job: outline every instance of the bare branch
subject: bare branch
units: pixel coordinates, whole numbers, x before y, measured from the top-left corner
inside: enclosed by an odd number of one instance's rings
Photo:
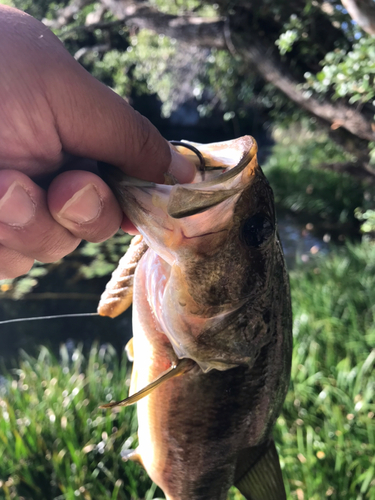
[[[43,19],[43,23],[47,26],[52,29],[56,29],[60,28],[64,26],[73,19],[76,14],[86,6],[95,2],[95,0],[74,0],[72,3],[63,8],[58,11],[57,18],[52,20],[48,19]]]
[[[163,13],[152,7],[146,2],[135,3],[125,0],[101,0],[102,4],[119,19],[122,19],[127,26],[132,26],[142,29],[148,29],[157,33],[162,34],[186,43],[191,43],[198,46],[206,47],[225,48],[225,43],[223,27],[224,19],[219,17],[209,18],[203,18],[192,15],[177,16]]]
[[[375,36],[375,2],[372,0],[341,0],[343,5],[353,20],[366,32],[370,35]]]
[[[275,55],[275,50],[267,45],[265,41],[242,35],[243,36],[236,35],[235,44],[245,59],[252,64],[261,76],[281,91],[292,101],[306,111],[329,124],[334,128],[342,127],[354,135],[367,141],[375,141],[375,125],[372,119],[366,117],[364,113],[359,111],[355,108],[340,102],[333,103],[326,99],[322,98],[321,100],[315,97],[309,92],[303,90],[298,82],[292,75],[289,67],[281,62],[281,58]]]

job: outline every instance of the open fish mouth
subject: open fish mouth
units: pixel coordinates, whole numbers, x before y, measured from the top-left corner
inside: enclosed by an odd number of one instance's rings
[[[176,184],[172,185],[155,183],[141,180],[125,175],[118,168],[105,164],[101,164],[100,173],[122,202],[129,203],[124,200],[124,194],[131,188],[153,195],[157,194],[162,203],[155,203],[154,206],[166,205],[166,211],[170,217],[178,219],[199,213],[218,204],[237,193],[240,189],[238,178],[245,168],[256,157],[257,146],[252,137],[246,136],[235,141],[229,141],[238,143],[235,149],[231,143],[231,149],[228,148],[228,142],[217,143],[214,151],[210,151],[213,145],[207,145],[192,143],[185,141],[179,143],[177,150],[190,149],[190,145],[203,155],[199,158],[194,151],[184,155],[197,165],[197,173],[192,183],[186,184]],[[140,204],[143,197],[136,197],[136,203]],[[128,216],[132,216],[131,209]],[[205,162],[202,166],[202,157]]]
[[[169,263],[175,261],[177,248],[189,245],[188,239],[194,239],[225,231],[233,212],[234,203],[245,187],[248,187],[254,177],[254,171],[259,168],[256,161],[257,146],[255,140],[249,135],[236,140],[207,145],[194,143],[182,142],[175,148],[196,164],[197,172],[193,182],[189,184],[178,184],[166,174],[167,184],[159,184],[141,180],[128,176],[112,165],[100,164],[101,175],[113,190],[122,208],[150,246]],[[195,152],[189,150],[189,145],[197,149],[203,157],[198,157]],[[202,158],[204,159],[204,169],[202,169]]]

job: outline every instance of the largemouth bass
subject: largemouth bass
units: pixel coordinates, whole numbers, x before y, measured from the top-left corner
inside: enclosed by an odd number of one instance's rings
[[[289,284],[277,231],[272,190],[257,162],[257,145],[252,137],[246,136],[237,140],[205,145],[193,144],[203,156],[205,171],[198,168],[194,183],[184,185],[174,184],[172,179],[164,186],[127,177],[118,170],[106,168],[105,178],[115,192],[122,207],[143,237],[136,240],[124,265],[123,280],[133,296],[133,345],[129,346],[134,358],[130,403],[138,400],[139,446],[130,458],[140,460],[151,478],[165,493],[167,500],[225,500],[230,487],[235,484],[245,497],[252,500],[282,500],[286,498],[278,457],[272,437],[272,429],[283,403],[289,383],[292,347],[292,323]],[[187,148],[179,145],[178,150],[199,164],[203,161]],[[129,404],[127,400],[106,406]]]

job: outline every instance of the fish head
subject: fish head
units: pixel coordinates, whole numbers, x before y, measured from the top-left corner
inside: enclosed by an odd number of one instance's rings
[[[235,140],[205,145],[192,143],[203,155],[207,170],[203,171],[197,169],[196,177],[191,184],[157,184],[129,177],[113,167],[107,166],[102,170],[103,176],[115,193],[124,211],[151,247],[172,266],[177,260],[181,263],[186,259],[208,256],[216,253],[218,245],[227,240],[229,235],[259,248],[275,226],[272,191],[262,171],[258,165],[256,155],[258,149],[255,141],[250,135]],[[179,146],[179,151],[197,162],[197,158],[189,149]]]
[[[207,145],[192,143],[203,155],[206,170],[201,172],[197,158],[197,175],[191,184],[156,184],[127,177],[116,169],[106,169],[105,178],[115,193],[124,211],[143,236],[156,256],[149,270],[151,275],[155,259],[162,260],[168,270],[168,277],[164,282],[162,292],[150,297],[149,301],[163,330],[169,338],[178,357],[193,358],[205,372],[211,369],[226,369],[250,361],[252,356],[244,345],[242,327],[237,328],[237,340],[232,338],[232,347],[228,348],[228,332],[241,321],[251,322],[248,312],[250,307],[258,319],[273,299],[270,283],[275,265],[275,254],[280,250],[278,241],[272,189],[257,162],[257,145],[252,137],[246,136],[235,140]],[[179,151],[194,160],[194,153],[179,145]],[[254,318],[252,335],[256,336],[260,327]],[[148,287],[155,291],[155,283]]]

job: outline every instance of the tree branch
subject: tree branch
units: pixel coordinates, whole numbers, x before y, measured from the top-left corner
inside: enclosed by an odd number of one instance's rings
[[[324,163],[319,165],[319,168],[323,170],[328,170],[340,173],[345,173],[353,177],[354,177],[374,183],[375,173],[370,170],[365,168],[362,163],[356,162],[343,162],[341,163]]]
[[[245,61],[249,62],[264,79],[272,84],[282,92],[292,101],[306,111],[335,128],[342,127],[358,138],[368,141],[375,141],[374,123],[362,113],[353,107],[339,102],[333,103],[324,98],[320,100],[301,88],[300,83],[293,76],[289,67],[281,62],[281,57],[274,47],[270,47],[264,39],[261,40],[248,31],[239,33],[237,29],[235,35],[230,37],[231,44],[228,48],[228,25],[220,18],[200,18],[188,15],[180,16],[165,14],[151,7],[145,2],[135,4],[125,0],[101,0],[104,5],[114,14],[123,20],[125,24],[148,29],[165,35],[183,42],[199,46],[220,48],[238,52]]]
[[[341,2],[353,20],[366,32],[370,35],[375,36],[375,4],[373,0],[341,0]]]
[[[358,137],[367,141],[375,141],[374,122],[364,114],[353,107],[339,102],[333,103],[326,99],[322,98],[321,100],[315,97],[308,91],[301,89],[299,82],[294,79],[288,66],[281,63],[280,57],[275,56],[275,50],[267,45],[265,40],[254,39],[245,34],[241,36],[236,35],[235,44],[245,59],[252,64],[261,76],[268,82],[272,84],[286,95],[293,102],[314,116],[330,124],[332,128],[337,128],[341,127]]]
[[[147,29],[166,36],[177,39],[182,42],[204,47],[224,48],[225,44],[223,30],[223,19],[219,17],[209,18],[203,18],[192,15],[184,15],[184,16],[165,14],[152,7],[146,2],[133,3],[127,0],[101,0],[101,3],[118,18],[123,20],[124,24],[142,29]]]

